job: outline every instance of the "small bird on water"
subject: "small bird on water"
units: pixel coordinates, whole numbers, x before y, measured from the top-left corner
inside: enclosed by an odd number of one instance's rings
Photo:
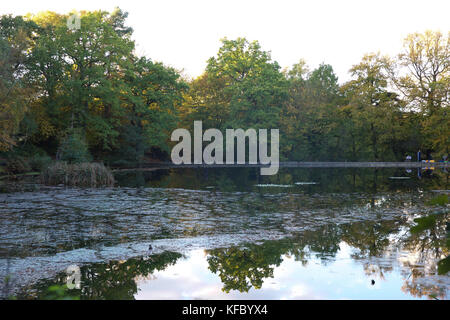
[[[152,251],[153,249],[151,243],[148,248],[149,251]]]
[[[372,279],[371,282],[372,286],[373,285],[375,284],[375,280]]]

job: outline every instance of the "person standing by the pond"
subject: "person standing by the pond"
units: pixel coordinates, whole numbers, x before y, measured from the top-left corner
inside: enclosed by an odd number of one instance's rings
[[[420,149],[417,153],[417,161],[420,162],[421,160],[421,153]]]

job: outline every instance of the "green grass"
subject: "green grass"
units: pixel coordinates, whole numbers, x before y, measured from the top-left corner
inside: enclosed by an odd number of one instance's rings
[[[430,205],[434,206],[436,205],[440,206],[444,206],[448,204],[449,202],[448,196],[447,194],[443,194],[438,196],[437,196],[428,201],[427,204]]]

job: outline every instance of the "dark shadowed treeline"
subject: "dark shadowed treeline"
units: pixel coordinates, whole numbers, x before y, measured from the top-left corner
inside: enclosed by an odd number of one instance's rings
[[[149,159],[168,159],[171,147],[170,134],[177,127],[192,128],[194,120],[203,120],[203,128],[280,128],[280,153],[283,160],[325,160],[370,161],[403,160],[407,154],[414,156],[420,149],[424,157],[439,159],[449,153],[450,45],[449,35],[428,31],[422,34],[412,34],[406,37],[402,53],[393,58],[377,54],[367,54],[350,69],[352,81],[340,85],[331,65],[324,63],[312,71],[303,60],[284,71],[257,42],[239,38],[235,40],[224,39],[217,55],[209,59],[204,73],[196,79],[186,80],[174,69],[135,54],[131,28],[125,25],[127,14],[118,9],[113,12],[81,12],[81,29],[72,30],[67,27],[67,16],[49,12],[24,17],[0,16],[0,148],[4,159],[9,159],[15,169],[38,169],[52,157],[74,163],[99,159],[112,166],[140,165]]]

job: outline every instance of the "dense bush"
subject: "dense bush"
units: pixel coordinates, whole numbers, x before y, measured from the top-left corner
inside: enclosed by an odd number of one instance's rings
[[[88,187],[114,186],[114,178],[112,172],[101,163],[85,163],[69,164],[65,162],[57,162],[54,163],[44,170],[41,176],[42,183],[48,185],[58,185],[62,184],[67,186]]]
[[[27,160],[20,156],[12,156],[6,160],[6,165],[5,172],[9,174],[19,174],[31,171],[31,168]]]
[[[19,146],[13,150],[0,154],[0,156],[4,156],[4,163],[0,163],[0,166],[4,166],[4,171],[9,174],[19,174],[34,171],[42,171],[50,164],[52,160],[50,156],[42,149],[38,147],[28,143]]]
[[[38,171],[40,172],[44,170],[51,164],[52,160],[48,155],[34,155],[28,161],[30,166],[33,171]]]
[[[58,160],[65,161],[69,163],[78,163],[89,162],[91,159],[88,149],[87,143],[82,135],[76,132],[71,132],[73,133],[68,134],[66,138],[62,140],[58,152],[57,156]]]

